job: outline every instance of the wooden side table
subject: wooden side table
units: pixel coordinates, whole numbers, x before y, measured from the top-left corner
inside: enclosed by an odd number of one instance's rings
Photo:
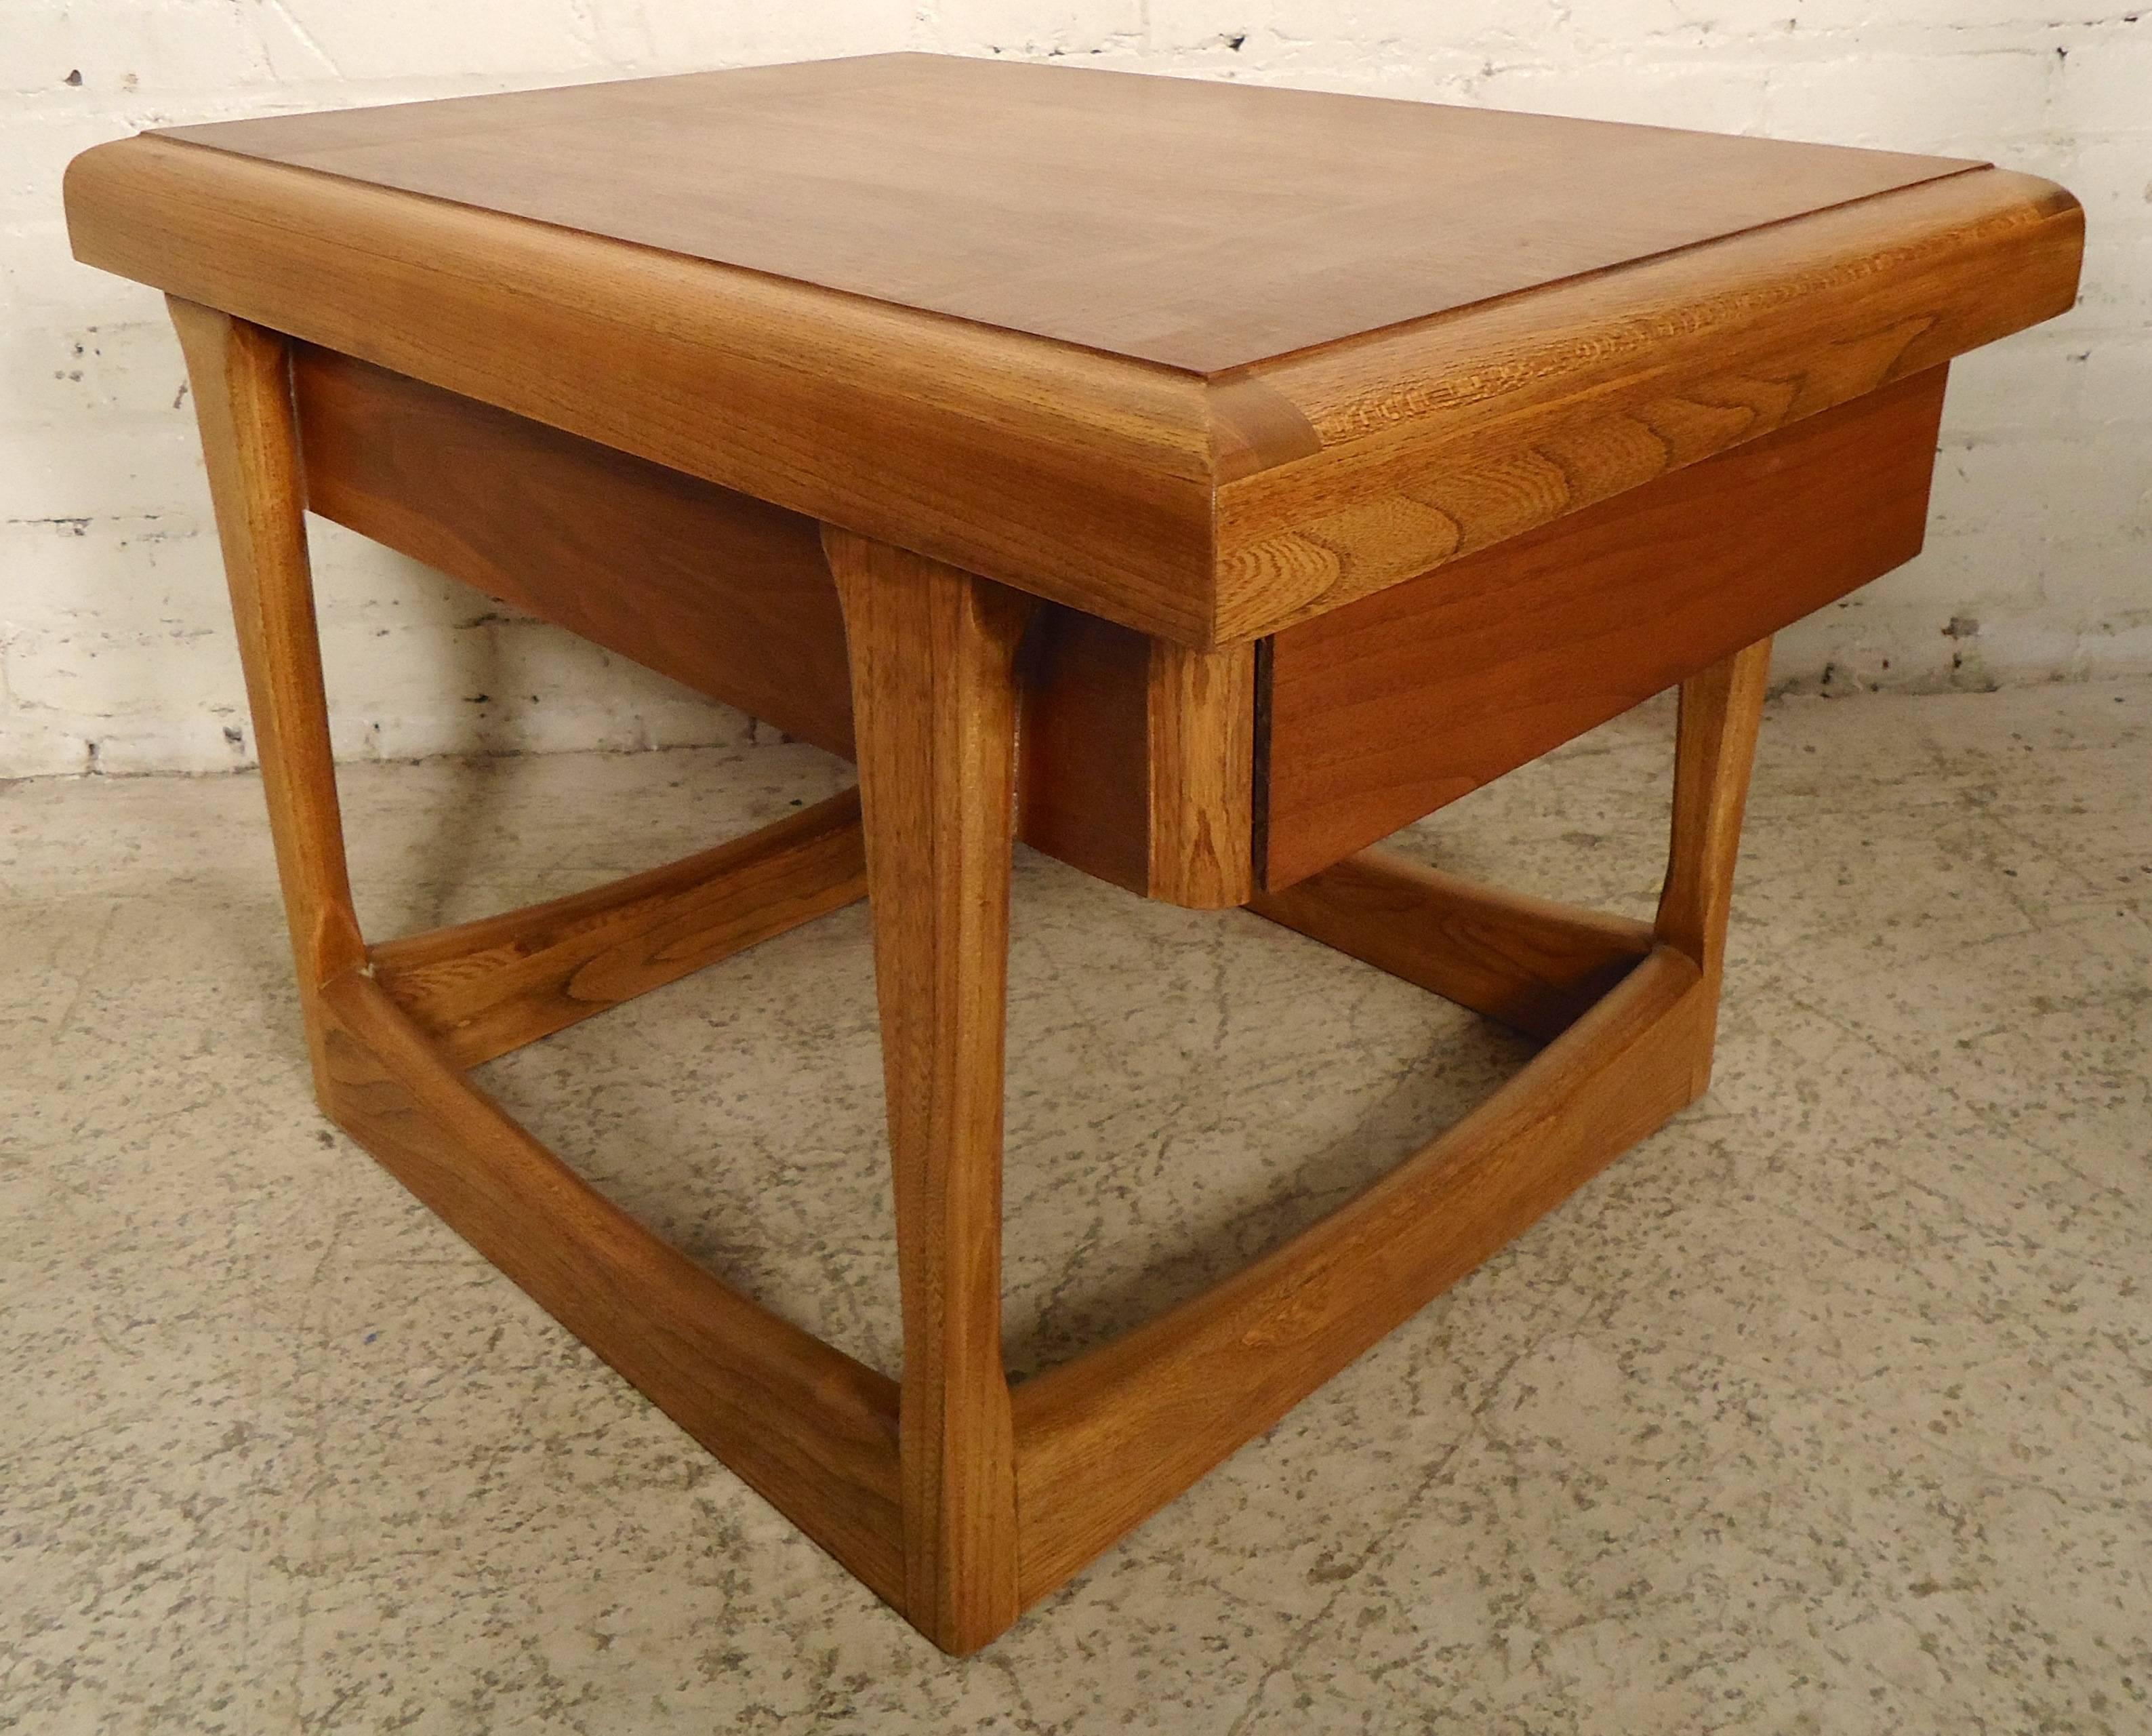
[[[890,56],[178,129],[98,147],[70,167],[66,196],[77,256],[168,292],[197,399],[321,1100],[329,1114],[460,1233],[942,1647],[973,1649],[1706,1088],[1728,897],[1771,634],[1918,550],[1948,359],[2071,305],[2081,213],[2056,186],[1977,164],[1327,95],[919,56]],[[1546,1042],[1513,1082],[1359,1196],[1230,1281],[1100,1348],[1011,1388],[1001,1356],[999,1225],[1005,955],[1012,835],[1141,896],[1261,913]],[[858,792],[615,886],[444,931],[369,945],[352,915],[312,610],[302,510],[338,520],[860,764]],[[865,894],[872,898],[905,1319],[901,1381],[860,1366],[690,1263],[596,1194],[467,1079],[464,1069]],[[1670,868],[1655,923],[1622,921],[1474,885],[1369,849],[1380,838],[1676,683],[1682,689]]]

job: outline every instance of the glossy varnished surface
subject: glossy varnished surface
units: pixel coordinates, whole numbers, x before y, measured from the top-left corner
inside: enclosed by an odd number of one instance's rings
[[[170,136],[1200,373],[1212,373],[1697,243],[1968,168],[1952,160],[1331,94],[906,53],[749,69],[170,129]]]

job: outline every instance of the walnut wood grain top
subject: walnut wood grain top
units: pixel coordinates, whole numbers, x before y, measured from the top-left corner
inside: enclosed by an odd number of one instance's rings
[[[1201,649],[1261,637],[1920,372],[2069,307],[2082,254],[2083,212],[2062,188],[2004,170],[1933,159],[1075,69],[897,55],[184,129],[101,145],[69,165],[65,200],[77,258],[201,304],[1161,638]]]
[[[168,136],[1202,373],[1210,373],[1697,244],[1977,166],[1952,160],[1229,84],[919,54],[891,54],[172,129]]]

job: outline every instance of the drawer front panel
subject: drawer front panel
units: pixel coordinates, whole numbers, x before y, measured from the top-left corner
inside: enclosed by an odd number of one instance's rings
[[[1904,563],[1921,547],[1946,371],[1939,367],[1280,633],[1271,642],[1259,706],[1262,884],[1279,889],[1340,860]]]

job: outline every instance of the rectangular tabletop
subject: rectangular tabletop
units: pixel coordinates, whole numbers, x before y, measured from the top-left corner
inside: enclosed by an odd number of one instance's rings
[[[78,256],[200,302],[1160,637],[1203,648],[1260,638],[1918,372],[2069,305],[2082,231],[2076,202],[2050,184],[1959,160],[1020,63],[900,54],[177,129],[94,150],[70,169],[68,206]]]
[[[1302,91],[915,54],[891,54],[168,129],[168,136],[1208,375],[1979,167],[1960,160]]]

